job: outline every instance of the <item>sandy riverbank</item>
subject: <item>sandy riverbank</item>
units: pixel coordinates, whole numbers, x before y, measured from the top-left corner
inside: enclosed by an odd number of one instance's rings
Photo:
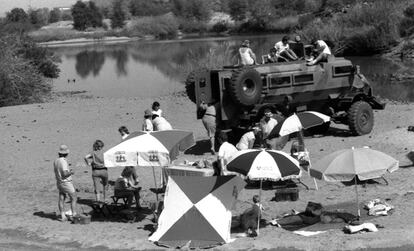
[[[46,249],[58,249],[61,244],[76,243],[83,248],[101,246],[117,249],[153,249],[158,247],[147,241],[151,216],[136,223],[128,223],[105,221],[95,221],[88,225],[74,225],[57,221],[53,217],[57,210],[57,193],[52,166],[58,146],[63,143],[68,145],[71,150],[69,160],[76,172],[74,176],[75,184],[82,199],[90,199],[94,198],[90,170],[83,165],[83,156],[90,151],[94,139],[104,140],[106,149],[119,142],[118,127],[125,124],[132,131],[140,128],[142,121],[142,113],[154,100],[144,99],[83,98],[74,96],[72,97],[61,97],[50,103],[28,105],[0,108],[0,130],[1,134],[0,169],[2,174],[0,178],[0,230],[17,230],[45,240],[50,244]],[[327,136],[316,138],[306,138],[306,144],[314,163],[326,154],[342,148],[367,145],[373,148],[387,153],[401,161],[401,168],[394,173],[385,175],[390,185],[372,184],[360,189],[360,200],[364,201],[376,198],[387,199],[396,209],[392,215],[373,219],[372,222],[385,226],[379,232],[351,235],[344,234],[341,229],[334,229],[313,237],[303,237],[279,228],[267,227],[262,230],[260,236],[254,239],[239,239],[232,243],[219,247],[224,250],[237,249],[259,249],[280,247],[285,248],[291,247],[307,250],[354,250],[364,248],[381,248],[414,245],[414,210],[413,206],[414,198],[414,168],[404,155],[414,147],[414,132],[407,132],[407,127],[414,124],[414,104],[397,104],[389,103],[385,110],[375,112],[375,127],[370,135],[355,137],[349,136],[343,126],[333,125]],[[300,211],[304,209],[308,201],[321,202],[324,206],[355,200],[354,188],[335,183],[319,182],[319,191],[301,189],[299,200],[294,202],[271,202],[275,190],[264,190],[263,195],[263,202],[268,214],[275,216],[292,209]],[[170,96],[159,99],[165,115],[174,128],[193,131],[197,140],[207,139],[201,121],[196,121],[194,104],[185,97]],[[139,168],[138,172],[142,184],[144,206],[155,199],[149,188],[153,186],[151,169]],[[248,201],[259,191],[255,189],[245,189],[240,195],[240,201]],[[178,161],[212,157],[207,153],[203,155],[181,155]],[[110,169],[110,179],[114,180],[122,170]],[[249,205],[239,202],[234,210],[240,212]],[[313,188],[313,181],[305,174],[302,180]],[[0,244],[7,242],[7,238],[0,234]],[[88,206],[82,205],[85,211],[90,210]]]

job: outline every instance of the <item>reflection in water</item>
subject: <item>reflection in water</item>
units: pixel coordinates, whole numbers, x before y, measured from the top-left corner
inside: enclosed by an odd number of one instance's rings
[[[80,77],[85,78],[92,72],[93,76],[97,76],[103,65],[105,61],[105,56],[103,52],[93,51],[84,50],[76,55],[76,65],[75,67],[77,72]]]
[[[110,56],[114,59],[116,60],[116,72],[118,77],[124,75],[122,76],[126,76],[128,75],[127,72],[126,67],[128,60],[129,60],[128,55],[126,50],[115,50],[111,52],[110,51]]]
[[[135,42],[120,44],[101,45],[97,44],[90,46],[59,48],[53,49],[57,55],[64,56],[60,65],[62,72],[61,77],[55,84],[58,91],[73,88],[63,84],[65,79],[78,75],[84,81],[75,87],[92,92],[93,95],[111,96],[126,96],[130,97],[167,95],[173,92],[184,90],[183,83],[188,73],[198,65],[214,65],[218,67],[237,63],[236,55],[241,42],[246,39],[251,40],[251,47],[260,61],[261,55],[265,55],[274,44],[281,39],[281,35],[266,35],[268,36],[212,38],[200,40],[157,41]],[[414,101],[414,89],[410,88],[409,84],[394,84],[390,86],[390,74],[394,74],[404,68],[409,68],[414,66],[407,62],[403,64],[373,57],[350,57],[353,63],[361,66],[361,71],[371,82],[374,87],[374,93],[378,95],[389,99]]]

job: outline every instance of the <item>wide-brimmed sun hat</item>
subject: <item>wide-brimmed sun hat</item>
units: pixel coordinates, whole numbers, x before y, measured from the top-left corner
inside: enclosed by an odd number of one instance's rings
[[[59,148],[59,149],[58,153],[61,154],[69,154],[69,149],[67,145],[61,145]]]
[[[144,116],[152,116],[152,111],[148,109],[147,108],[144,112]]]

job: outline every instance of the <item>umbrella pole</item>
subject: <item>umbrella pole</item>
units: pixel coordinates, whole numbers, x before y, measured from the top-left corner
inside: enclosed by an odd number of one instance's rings
[[[155,189],[158,189],[157,184],[155,172],[155,170],[154,166],[152,166],[154,181],[155,185]],[[156,194],[156,201],[158,205],[158,192],[157,194],[158,190],[155,194]]]
[[[358,218],[360,218],[360,214],[359,203],[358,195],[357,180],[357,176],[355,176],[355,186],[356,196],[357,210]]]
[[[260,183],[259,198],[259,209],[258,220],[257,231],[257,235],[259,235],[260,222],[261,214],[261,206],[260,208],[261,200],[262,184],[262,179],[260,179]]]

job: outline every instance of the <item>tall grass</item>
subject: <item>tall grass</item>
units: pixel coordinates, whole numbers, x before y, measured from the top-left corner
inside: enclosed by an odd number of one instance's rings
[[[237,59],[238,47],[233,46],[226,42],[216,47],[209,49],[206,53],[205,51],[189,50],[186,56],[189,61],[179,67],[186,77],[190,72],[202,69],[218,69],[226,65],[232,65],[237,63]]]
[[[401,18],[401,10],[407,6],[407,1],[393,1],[379,0],[371,4],[358,3],[351,8],[345,13],[336,13],[331,19],[324,18],[323,20],[319,18],[304,27],[302,31],[303,36],[308,39],[317,38],[326,40],[332,42],[335,46],[336,53],[355,54],[361,55],[364,54],[374,54],[386,50],[396,43],[399,38],[398,29]]]

